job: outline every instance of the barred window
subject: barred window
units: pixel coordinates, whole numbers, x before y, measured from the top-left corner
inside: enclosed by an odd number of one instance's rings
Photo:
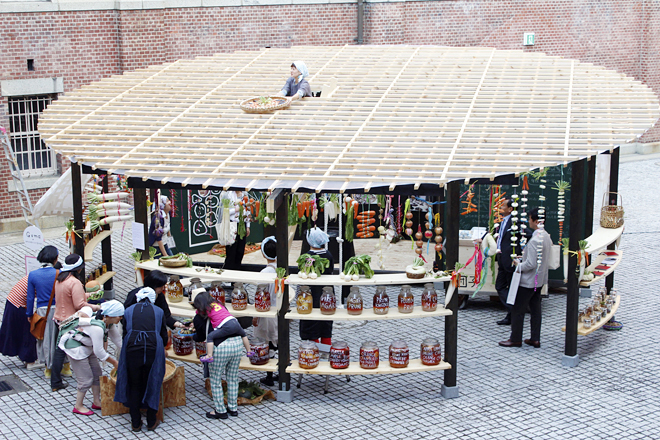
[[[54,152],[41,140],[37,129],[38,118],[41,113],[58,95],[42,95],[15,97],[10,97],[8,101],[9,111],[9,124],[11,145],[20,169],[24,176],[40,176],[53,175],[57,173],[57,165]]]

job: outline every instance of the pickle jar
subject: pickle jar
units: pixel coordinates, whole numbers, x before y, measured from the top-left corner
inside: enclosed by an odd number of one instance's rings
[[[183,287],[177,275],[170,276],[168,284],[166,286],[166,292],[167,298],[171,303],[181,302],[183,299]]]
[[[361,368],[366,369],[374,369],[378,368],[379,364],[379,351],[378,347],[376,343],[371,341],[366,341],[361,345],[360,352],[359,360]]]
[[[325,286],[322,290],[322,294],[320,298],[320,308],[321,314],[328,315],[333,315],[336,311],[336,298],[334,292],[334,288],[329,286]]]
[[[189,297],[187,298],[192,298],[192,292],[197,289],[202,288],[203,288],[203,285],[199,277],[194,277],[190,279],[190,284],[185,291],[185,296]]]
[[[583,328],[586,329],[592,328],[591,327],[592,323],[592,319],[589,317],[585,317],[583,320]]]
[[[222,286],[222,282],[218,281],[213,281],[210,287],[209,286],[208,292],[213,299],[225,306],[225,291]]]
[[[250,350],[255,353],[253,357],[250,358],[250,363],[253,365],[264,365],[268,363],[270,358],[269,353],[269,343],[259,338],[249,339],[250,346]]]
[[[257,288],[254,301],[255,308],[257,312],[268,312],[271,308],[271,297],[270,293],[268,289],[268,285],[264,284],[259,284]]]
[[[411,291],[411,285],[403,285],[400,292],[398,296],[398,311],[401,313],[411,313],[414,309],[414,297]]]
[[[298,355],[298,362],[300,367],[304,369],[311,369],[316,368],[319,364],[320,359],[320,355],[318,347],[316,343],[312,341],[302,341],[299,346]]]
[[[405,341],[400,340],[396,340],[391,343],[389,350],[389,363],[392,368],[404,368],[408,366],[409,362],[409,349]]]
[[[179,329],[172,334],[173,348],[175,354],[179,356],[186,356],[192,353],[195,348],[195,343],[193,339],[194,334],[187,329]]]
[[[346,300],[346,307],[348,315],[360,315],[363,310],[363,302],[362,297],[359,291],[359,286],[353,286],[350,288],[350,292]]]
[[[207,346],[205,341],[200,341],[202,342],[195,341],[195,347],[196,357],[199,358],[207,354]]]
[[[373,310],[374,314],[380,315],[384,315],[388,313],[389,309],[389,298],[386,292],[385,286],[379,286],[376,288],[376,292],[373,298]]]
[[[348,343],[341,341],[337,341],[332,344],[329,354],[329,359],[330,367],[334,369],[344,369],[349,367],[350,361],[350,353]]]
[[[312,313],[313,305],[313,301],[310,288],[307,286],[300,286],[298,294],[296,300],[296,306],[298,314],[308,314]]]
[[[439,341],[434,338],[427,338],[422,341],[420,349],[420,358],[422,364],[430,366],[439,365],[442,359],[441,351],[441,347]]]
[[[426,312],[432,312],[436,311],[437,307],[437,294],[434,288],[432,283],[425,284],[421,299],[422,306],[422,310]]]
[[[237,311],[241,311],[247,309],[248,299],[248,295],[243,283],[236,282],[234,286],[232,293],[232,306],[233,310]]]

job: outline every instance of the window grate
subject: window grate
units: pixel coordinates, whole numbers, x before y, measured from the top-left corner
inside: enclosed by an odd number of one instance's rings
[[[8,102],[9,110],[9,123],[11,144],[19,168],[25,176],[42,176],[53,175],[57,173],[57,166],[54,153],[41,139],[37,130],[39,116],[48,105],[55,99],[57,95],[37,95],[35,96],[11,97]]]

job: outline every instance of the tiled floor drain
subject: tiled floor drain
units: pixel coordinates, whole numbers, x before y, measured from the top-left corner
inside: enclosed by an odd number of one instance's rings
[[[6,376],[0,376],[0,397],[19,393],[24,391],[28,391],[31,389],[15,375],[8,375]]]

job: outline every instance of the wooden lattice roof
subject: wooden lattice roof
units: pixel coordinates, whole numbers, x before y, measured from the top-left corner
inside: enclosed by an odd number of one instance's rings
[[[48,107],[38,125],[43,140],[56,151],[93,168],[164,183],[217,188],[284,189],[321,191],[392,190],[403,185],[436,186],[458,179],[488,178],[571,162],[633,140],[654,125],[660,115],[658,98],[647,86],[620,73],[577,61],[535,53],[478,48],[460,48],[425,46],[323,46],[236,52],[173,62],[108,78],[68,93]],[[307,63],[313,91],[323,89],[323,97],[294,102],[290,108],[270,114],[246,114],[240,109],[239,102],[248,97],[277,93],[287,79],[291,62],[300,59]]]

